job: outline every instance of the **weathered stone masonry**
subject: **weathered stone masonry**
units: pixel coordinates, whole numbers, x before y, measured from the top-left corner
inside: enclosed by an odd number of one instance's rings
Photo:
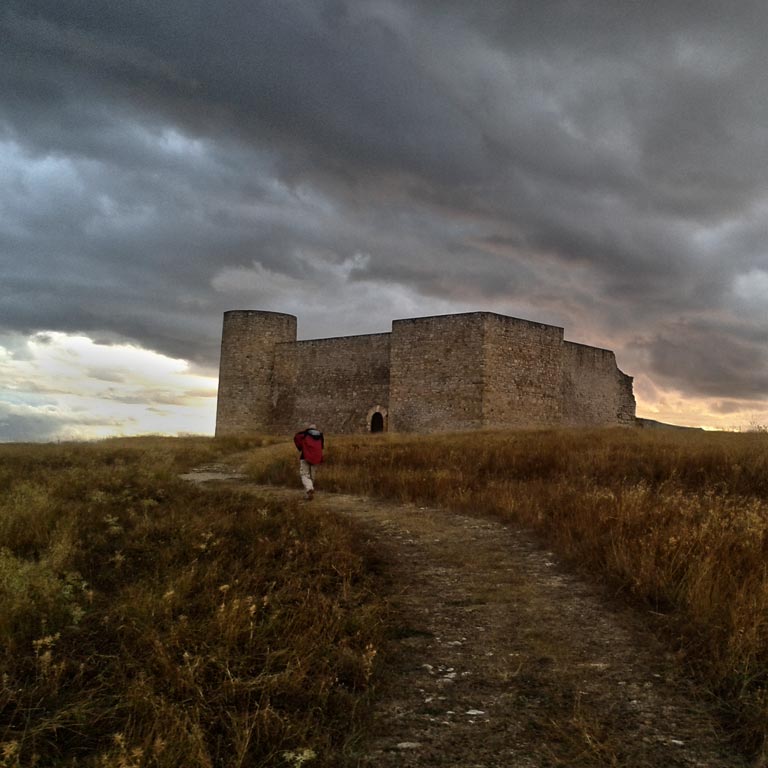
[[[359,433],[378,428],[404,432],[424,432],[502,427],[522,427],[546,425],[583,426],[631,425],[636,422],[632,378],[619,371],[612,351],[564,341],[562,328],[485,312],[396,320],[391,332],[297,342],[295,316],[244,309],[224,313],[216,431],[217,436],[258,432],[291,433],[313,421],[327,432]]]

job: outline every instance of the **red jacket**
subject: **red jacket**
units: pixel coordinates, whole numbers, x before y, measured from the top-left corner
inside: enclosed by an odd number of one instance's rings
[[[297,433],[294,437],[294,442],[297,448],[300,452],[300,458],[305,460],[310,464],[316,465],[322,463],[323,459],[322,453],[324,445],[324,440],[323,433],[316,429],[312,428]]]

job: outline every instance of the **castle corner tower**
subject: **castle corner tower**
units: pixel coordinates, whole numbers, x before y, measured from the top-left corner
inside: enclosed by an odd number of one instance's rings
[[[292,315],[258,310],[233,310],[224,313],[220,362],[216,428],[216,437],[269,431],[272,419],[271,388],[276,344],[287,342],[295,342],[297,338],[297,318]]]

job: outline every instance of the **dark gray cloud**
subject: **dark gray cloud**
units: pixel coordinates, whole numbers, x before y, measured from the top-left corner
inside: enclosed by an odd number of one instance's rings
[[[102,3],[97,0],[8,0],[0,13],[0,324],[5,332],[82,331],[99,340],[131,340],[214,371],[222,311],[238,306],[286,309],[308,318],[309,335],[386,329],[387,312],[487,308],[565,325],[571,338],[614,346],[624,367],[686,392],[730,400],[765,397],[768,363],[762,352],[768,321],[758,286],[768,285],[765,203],[768,191],[768,83],[766,79],[768,8],[760,3],[674,0],[653,6],[607,0],[481,3],[386,0],[263,1]],[[379,292],[388,302],[373,313],[368,305]]]
[[[755,400],[763,398],[768,390],[768,356],[766,344],[768,340],[768,331],[762,333],[762,338],[754,338],[755,334],[748,328],[741,334],[738,328],[719,327],[712,322],[690,321],[659,331],[647,345],[653,371],[664,381],[682,390],[697,394],[718,397],[723,394],[723,382],[729,382],[728,393],[731,397]]]

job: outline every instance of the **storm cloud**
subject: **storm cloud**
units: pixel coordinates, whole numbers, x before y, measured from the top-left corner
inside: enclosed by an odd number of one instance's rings
[[[96,0],[7,0],[0,15],[0,331],[15,338],[47,331],[86,335],[100,343],[129,343],[193,363],[199,372],[215,376],[222,311],[238,307],[295,312],[302,337],[387,330],[392,317],[484,309],[565,326],[568,339],[615,348],[621,368],[639,378],[639,392],[675,391],[675,398],[711,398],[713,413],[767,408],[768,264],[768,79],[768,7],[761,3],[667,2],[650,6],[605,0],[483,3],[317,0],[101,3]]]

